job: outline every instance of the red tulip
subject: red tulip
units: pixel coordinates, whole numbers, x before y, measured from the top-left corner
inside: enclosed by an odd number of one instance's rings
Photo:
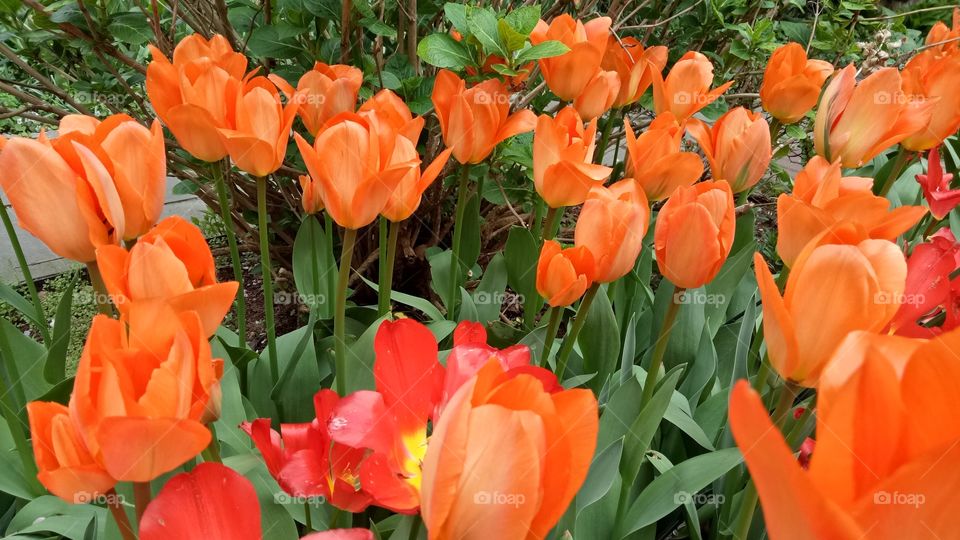
[[[936,219],[942,220],[956,207],[960,204],[960,189],[951,189],[950,185],[954,175],[944,173],[937,146],[929,151],[927,162],[928,166],[927,174],[919,174],[915,176],[920,185],[931,212]]]

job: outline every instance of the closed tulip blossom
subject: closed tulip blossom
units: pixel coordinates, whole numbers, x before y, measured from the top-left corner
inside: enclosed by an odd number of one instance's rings
[[[396,94],[388,89],[383,89],[375,94],[360,106],[358,111],[361,115],[374,114],[381,122],[385,122],[397,133],[407,138],[416,146],[424,125],[424,120],[422,116],[414,117],[406,103]]]
[[[915,99],[905,94],[902,77],[896,68],[882,68],[857,83],[855,66],[849,65],[836,73],[821,95],[814,126],[814,143],[817,154],[831,162],[839,159],[845,168],[854,168],[862,166],[883,151],[915,133],[929,123],[933,102]]]
[[[286,81],[278,76],[272,74],[268,77],[287,95],[288,99],[297,104],[297,111],[309,133],[314,136],[328,120],[343,112],[354,112],[359,91],[363,81],[363,74],[361,70],[352,66],[339,64],[329,65],[317,61],[313,68],[301,76],[295,89]]]
[[[929,151],[927,163],[928,167],[927,174],[916,174],[916,179],[920,185],[932,215],[939,220],[944,219],[956,206],[960,205],[960,189],[951,189],[951,182],[954,175],[944,172],[937,146]]]
[[[210,443],[211,435],[205,424],[217,418],[220,408],[220,380],[224,361],[212,358],[210,345],[196,312],[176,314],[163,304],[138,305],[122,322],[99,314],[94,318],[78,368],[70,403],[70,414],[90,454],[117,481],[148,482],[178,467],[201,452]]]
[[[476,164],[486,159],[498,144],[507,138],[533,130],[537,118],[533,112],[526,109],[510,114],[509,92],[501,80],[489,79],[467,89],[465,82],[451,71],[441,70],[437,75],[432,94],[432,98],[446,147],[452,149],[453,156],[462,164]]]
[[[653,80],[653,72],[662,72],[666,64],[668,51],[665,46],[656,46],[644,48],[641,42],[632,36],[624,37],[619,40],[613,36],[609,36],[607,46],[601,64],[602,70],[613,71],[618,74],[620,82],[619,91],[613,103],[614,107],[621,107],[637,102],[651,85]]]
[[[388,124],[353,113],[343,113],[328,123],[318,135],[312,146],[297,134],[295,138],[310,175],[321,187],[320,193],[326,210],[339,225],[351,229],[358,229],[372,222],[383,209],[396,188],[410,172],[419,171],[420,159],[411,140],[397,134]]]
[[[536,286],[539,294],[544,297],[549,305],[556,307],[563,307],[571,304],[582,296],[592,283],[594,267],[592,252],[585,246],[562,249],[559,243],[553,240],[546,240],[544,244],[538,260]]]
[[[97,262],[107,289],[121,314],[129,314],[133,304],[158,301],[165,303],[178,312],[195,311],[200,318],[205,336],[213,336],[231,306],[238,291],[238,282],[217,283],[215,261],[203,234],[198,227],[178,216],[172,216],[163,220],[128,250],[118,246],[103,246],[97,250]]]
[[[496,531],[496,537],[505,540],[544,538],[562,516],[586,477],[596,444],[598,431],[597,402],[591,391],[586,389],[563,390],[551,372],[537,368],[530,370],[505,370],[498,361],[490,361],[454,395],[435,427],[423,463],[422,514],[430,539],[454,539],[473,538],[478,532]]]
[[[291,100],[285,106],[281,101],[280,94],[275,85],[265,77],[254,77],[245,81],[236,97],[235,110],[235,120],[233,128],[222,128],[218,130],[232,159],[238,168],[256,177],[263,177],[274,172],[283,164],[290,132],[297,110],[296,100]]]
[[[584,120],[592,120],[606,113],[613,105],[619,93],[619,89],[621,84],[619,76],[615,71],[598,70],[585,87],[583,91],[573,102],[573,106]]]
[[[561,14],[553,19],[549,24],[541,19],[530,35],[530,42],[535,45],[547,41],[559,41],[571,49],[563,55],[538,60],[540,68],[549,89],[563,101],[572,102],[581,96],[600,68],[606,47],[612,20],[608,17],[599,17],[584,23],[566,14]]]
[[[301,202],[303,210],[308,214],[314,214],[322,211],[324,207],[322,191],[322,187],[319,182],[315,180],[309,175],[299,175],[299,181],[301,188]]]
[[[575,230],[575,244],[577,248],[584,247],[591,252],[594,264],[593,280],[597,283],[609,283],[627,274],[632,270],[642,247],[642,242],[649,224],[650,212],[647,200],[643,193],[632,180],[626,179],[612,185],[608,188],[600,186],[592,189],[579,214]]]
[[[780,47],[772,53],[765,69],[760,91],[761,106],[773,117],[784,124],[796,123],[806,115],[816,104],[825,81],[833,73],[834,67],[829,62],[808,58],[805,49],[798,43],[792,42]]]
[[[832,228],[810,242],[800,255],[791,269],[783,295],[779,290],[762,256],[756,253],[754,263],[763,309],[763,327],[771,364],[782,377],[794,383],[808,387],[816,386],[823,370],[839,344],[850,333],[859,330],[877,332],[884,328],[897,312],[904,290],[907,271],[906,261],[900,248],[891,241],[867,238],[863,231],[854,226],[845,225]]]
[[[665,79],[658,70],[653,72],[653,86],[654,110],[658,116],[667,111],[671,112],[679,122],[683,122],[718,98],[732,85],[734,81],[729,81],[713,89],[714,68],[709,59],[698,51],[688,51],[671,69]]]
[[[732,247],[736,223],[733,196],[729,184],[723,181],[707,181],[688,187],[681,187],[668,199],[657,216],[654,237],[654,244],[657,264],[661,274],[678,288],[696,288],[711,282],[723,265]]]
[[[156,47],[148,45],[153,61],[147,66],[146,91],[151,103],[158,116],[171,131],[181,147],[202,161],[216,161],[227,155],[228,151],[217,130],[233,127],[233,101],[240,90],[247,66],[247,59],[243,54],[233,50],[225,37],[216,34],[208,40],[199,34],[192,34],[179,42],[174,50],[172,62]]]
[[[795,177],[793,193],[779,195],[777,202],[777,216],[779,227],[777,242],[777,251],[786,266],[792,266],[802,250],[811,240],[831,227],[844,222],[852,223],[862,228],[869,238],[895,240],[919,221],[927,211],[921,206],[902,206],[891,209],[887,198],[874,195],[872,191],[873,182],[871,178],[842,176],[840,162],[830,163],[815,155]]]
[[[935,51],[930,50],[919,53],[908,62],[901,73],[904,91],[912,100],[932,102],[932,108],[929,120],[922,128],[902,141],[903,148],[915,151],[926,151],[942,143],[944,139],[956,133],[960,125],[960,93],[955,91],[960,84],[960,54],[955,49],[952,53],[937,55]]]
[[[937,21],[928,33],[925,40],[926,50],[930,50],[934,51],[938,54],[951,53],[958,50],[958,38],[960,38],[960,8],[954,7],[951,24],[950,27],[942,21]]]
[[[710,127],[701,121],[693,119],[689,126],[690,133],[696,138],[710,165],[711,172],[714,179],[727,181],[735,194],[752,188],[762,177],[768,168],[772,155],[771,141],[769,127],[762,115],[738,106],[723,115]]]
[[[533,150],[533,162],[534,182],[537,192],[551,208],[557,208],[582,204],[592,187],[599,185],[610,175],[612,168],[592,163],[595,145],[597,123],[595,119],[585,127],[575,109],[569,106],[559,111],[554,119],[545,114],[539,117],[534,135]]]
[[[759,395],[743,379],[735,386],[730,403],[730,426],[758,492],[767,531],[771,539],[829,538],[838,540],[920,538],[950,538],[957,532],[953,511],[960,506],[960,494],[953,488],[960,479],[960,426],[954,416],[930,413],[957,407],[956,381],[960,378],[960,364],[955,353],[960,344],[960,332],[955,331],[927,342],[864,332],[850,333],[824,371],[817,394],[816,447],[805,471],[777,428],[772,424]]]
[[[656,118],[644,132],[637,136],[630,125],[629,120],[625,120],[627,158],[625,168],[627,176],[632,177],[644,192],[650,201],[659,201],[671,195],[678,187],[691,185],[699,179],[703,172],[702,160],[696,153],[680,151],[684,130],[677,122],[672,113],[666,112]]]
[[[960,245],[948,227],[944,227],[925,242],[915,245],[907,259],[907,273],[902,304],[886,330],[904,336],[920,338],[930,338],[960,326],[960,277],[951,277],[960,266]]]

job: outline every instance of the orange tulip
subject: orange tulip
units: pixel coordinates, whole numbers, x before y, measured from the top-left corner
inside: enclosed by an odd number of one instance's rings
[[[230,155],[237,167],[256,177],[263,177],[277,170],[282,164],[285,155],[290,132],[298,107],[296,99],[290,101],[284,106],[281,102],[280,95],[274,83],[262,76],[250,78],[236,96],[235,111],[235,124],[233,129],[220,128],[219,132]]]
[[[708,283],[715,277],[726,260],[732,247],[736,224],[733,195],[729,184],[723,181],[707,181],[688,187],[678,188],[661,209],[656,219],[654,239],[656,259],[661,274],[677,287],[696,288]]]
[[[710,165],[712,175],[714,179],[727,181],[735,194],[752,188],[761,178],[768,168],[772,155],[769,126],[761,114],[750,111],[743,107],[736,107],[723,115],[710,127],[700,120],[692,119],[689,127],[691,134],[696,138]]]
[[[489,362],[453,396],[433,431],[424,460],[421,512],[431,539],[465,539],[495,531],[499,540],[543,539],[564,513],[586,477],[596,444],[598,428],[597,402],[590,390],[578,389],[562,390],[550,372],[536,368],[505,371],[497,360]],[[539,377],[529,372],[538,369]]]
[[[947,26],[943,21],[937,21],[928,33],[924,44],[928,46],[927,50],[931,50],[939,54],[953,52],[958,50],[958,43],[957,38],[960,38],[960,8],[954,8],[953,13],[951,26]]]
[[[872,193],[872,179],[859,177],[841,177],[840,161],[830,164],[820,156],[814,156],[795,177],[793,194],[781,194],[777,201],[777,217],[779,228],[777,251],[786,266],[792,266],[802,250],[812,239],[831,227],[843,222],[850,222],[862,228],[869,238],[893,240],[916,224],[927,211],[921,206],[903,206],[890,210],[890,200]]]
[[[960,425],[955,414],[936,414],[932,411],[953,411],[958,406],[956,381],[960,378],[960,365],[955,352],[960,345],[960,332],[955,331],[929,342],[857,332],[849,336],[824,372],[817,400],[816,448],[806,470],[802,469],[777,428],[773,426],[760,399],[745,380],[738,383],[733,392],[730,407],[731,427],[759,493],[766,526],[772,539],[827,538],[840,540],[956,537],[955,509],[960,507],[960,494],[953,488],[960,479]]]
[[[825,61],[807,58],[806,50],[798,43],[792,42],[778,48],[772,54],[767,64],[760,90],[761,103],[764,109],[783,124],[791,124],[798,121],[815,106],[824,82],[834,71],[833,65]]]
[[[571,102],[583,94],[589,82],[594,78],[600,67],[606,47],[612,20],[608,17],[600,17],[584,23],[566,14],[560,14],[548,24],[541,19],[530,35],[530,41],[535,45],[546,41],[557,40],[571,49],[561,56],[539,59],[539,65],[548,87],[561,100]]]
[[[960,84],[960,53],[955,52],[938,56],[934,51],[924,51],[910,60],[902,71],[903,87],[906,94],[916,101],[928,101],[932,103],[932,111],[928,123],[916,133],[912,134],[902,141],[903,148],[914,151],[926,151],[940,144],[944,139],[956,133],[960,125],[960,93],[955,91]]]
[[[928,124],[933,103],[908,97],[904,92],[900,72],[894,68],[883,68],[868,76],[858,84],[856,80],[856,71],[853,65],[849,65],[836,73],[821,95],[814,126],[814,140],[816,152],[831,162],[839,159],[845,168],[860,167],[880,153],[918,131]]]
[[[158,117],[168,126],[180,145],[192,155],[204,161],[217,161],[229,153],[218,133],[218,129],[233,127],[233,102],[240,89],[247,66],[247,58],[241,53],[233,51],[228,41],[222,35],[214,35],[209,41],[199,34],[194,34],[182,39],[174,51],[172,64],[155,46],[148,45],[153,61],[147,66],[146,91]]]
[[[322,185],[318,182],[308,175],[300,175],[299,180],[301,188],[301,201],[304,211],[308,214],[314,214],[323,210],[324,206],[322,192]]]
[[[599,164],[592,164],[595,145],[597,123],[594,119],[585,129],[584,125],[575,109],[569,106],[562,109],[553,119],[548,115],[541,115],[538,120],[533,143],[533,161],[534,183],[537,191],[551,208],[583,204],[592,186],[601,185],[610,174],[612,169]]]
[[[393,192],[409,173],[419,169],[420,160],[411,140],[398,134],[385,123],[353,113],[342,113],[328,123],[319,133],[312,147],[298,134],[294,136],[311,177],[322,186],[320,193],[326,210],[339,225],[352,229],[358,229],[372,222],[384,209]]]
[[[755,254],[755,269],[763,306],[763,327],[771,363],[783,378],[810,388],[816,386],[823,369],[844,337],[853,331],[862,330],[876,332],[885,327],[895,314],[904,290],[907,269],[904,255],[897,245],[886,240],[869,239],[853,225],[832,228],[809,243],[801,253],[791,271],[782,297],[762,255]]]
[[[214,334],[234,301],[238,288],[238,282],[217,283],[214,259],[200,229],[191,223],[177,216],[171,216],[160,222],[155,228],[145,235],[128,251],[119,246],[103,246],[97,250],[97,262],[112,300],[122,314],[129,315],[133,304],[152,301],[166,302],[177,312],[195,311],[200,318],[206,337]]]
[[[419,139],[424,123],[423,117],[413,117],[409,108],[402,99],[389,89],[383,89],[366,101],[357,111],[362,114],[374,114],[381,122],[385,122],[399,134],[407,138],[416,145]]]
[[[580,212],[575,229],[575,244],[578,248],[584,247],[591,252],[594,263],[593,281],[600,283],[609,283],[627,274],[632,270],[642,247],[642,242],[649,224],[650,212],[647,200],[643,192],[633,180],[625,179],[608,187],[598,186],[592,189]]]
[[[544,297],[549,305],[556,307],[568,306],[581,297],[593,281],[594,263],[592,254],[586,246],[582,246],[566,249],[562,249],[559,243],[553,240],[546,240],[543,246],[538,260],[536,286],[540,295]]]
[[[146,482],[174,469],[195,456],[209,444],[211,436],[204,424],[219,415],[219,380],[222,374],[223,361],[211,358],[210,345],[195,312],[174,313],[162,303],[138,304],[122,322],[99,314],[94,318],[78,368],[70,405],[70,414],[91,454],[111,476],[119,481]]]
[[[430,185],[437,179],[452,153],[452,149],[447,148],[439,154],[429,166],[421,172],[419,165],[411,168],[401,179],[390,194],[385,203],[381,214],[389,220],[395,222],[403,221],[411,216],[419,206],[423,194]],[[394,155],[399,160],[414,160],[419,161],[420,157],[412,146],[398,146]]]
[[[624,122],[626,137],[626,146],[628,154],[625,168],[628,176],[632,176],[650,201],[659,201],[669,196],[679,187],[691,185],[699,179],[703,172],[702,160],[696,153],[679,151],[684,132],[683,126],[678,125],[672,113],[666,112],[656,118],[644,132],[636,136],[627,118]]]
[[[312,69],[301,76],[295,89],[284,79],[274,74],[269,75],[269,79],[284,92],[289,100],[296,103],[298,113],[309,133],[314,136],[328,120],[343,112],[354,112],[359,91],[363,81],[363,74],[361,70],[352,66],[339,64],[329,65],[317,61]]]
[[[654,109],[658,116],[667,111],[672,112],[679,122],[684,121],[714,101],[732,85],[734,81],[729,81],[712,90],[713,78],[713,65],[707,57],[696,51],[688,51],[672,68],[665,79],[659,71],[653,71],[653,87]]]
[[[91,455],[71,419],[68,408],[61,404],[52,402],[32,402],[27,405],[33,452],[39,472],[37,478],[45,488],[55,495],[70,503],[91,503],[97,497],[103,495],[113,488],[116,482]]]
[[[533,112],[525,109],[510,115],[509,93],[501,81],[494,79],[488,79],[468,89],[464,81],[451,71],[441,70],[436,77],[432,97],[446,146],[452,149],[454,157],[462,164],[481,162],[489,155],[497,144],[512,136],[533,130],[537,118]]]
[[[618,41],[617,37],[609,36],[607,46],[601,64],[602,69],[615,72],[619,75],[620,83],[620,88],[613,105],[618,108],[637,102],[652,83],[654,71],[661,73],[666,64],[668,51],[665,46],[657,46],[646,48],[635,37],[625,37]]]
[[[619,92],[620,84],[619,75],[613,71],[599,70],[590,80],[580,95],[573,101],[573,105],[585,120],[592,120],[602,115],[612,107]]]

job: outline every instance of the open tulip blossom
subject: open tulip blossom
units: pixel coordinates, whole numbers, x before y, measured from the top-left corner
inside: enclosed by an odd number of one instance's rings
[[[308,2],[28,2],[0,2],[0,256],[0,536],[11,539],[132,540],[787,540],[958,539],[960,533],[960,187],[960,8],[857,3],[644,1]]]

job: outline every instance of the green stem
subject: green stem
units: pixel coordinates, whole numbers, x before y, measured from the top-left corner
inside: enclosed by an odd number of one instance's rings
[[[277,382],[279,376],[274,307],[274,298],[268,237],[268,216],[266,202],[266,196],[267,180],[265,176],[256,178],[257,188],[258,222],[261,273],[264,298],[264,322],[267,334],[267,346],[270,370],[273,384]]]
[[[576,315],[573,320],[570,332],[564,338],[562,346],[558,353],[556,375],[558,380],[562,380],[569,358],[579,333],[584,325],[591,305],[600,287],[600,283],[594,283],[586,292],[581,302]]]
[[[555,238],[560,221],[565,210],[564,207],[557,208],[549,207],[543,225],[543,240],[551,240]]]
[[[202,455],[203,459],[208,462],[223,463],[220,452],[219,443],[214,423],[210,423],[208,427],[212,435],[211,440],[207,448],[203,450]]]
[[[40,332],[45,345],[49,348],[52,344],[49,330],[45,324],[47,320],[34,280],[25,257],[14,226],[5,205],[0,201],[0,218],[2,220],[12,247],[35,309]]]
[[[679,312],[680,305],[677,301],[678,297],[683,293],[684,289],[680,287],[675,286],[667,312],[660,328],[646,376],[641,397],[640,406],[641,410],[650,400],[654,394],[654,390],[675,320]]]
[[[450,269],[451,275],[450,288],[448,300],[450,305],[447,313],[448,317],[452,321],[456,319],[456,306],[460,283],[460,247],[462,236],[462,222],[464,218],[466,203],[467,187],[469,178],[470,164],[463,164],[462,171],[459,181],[455,214],[454,231]]]
[[[415,540],[419,537],[419,533],[421,524],[421,519],[418,514],[414,514],[413,519],[410,530],[409,540]]]
[[[304,502],[305,520],[304,524],[305,528],[305,535],[313,532],[312,522],[311,507],[309,500],[305,500]]]
[[[142,517],[152,498],[151,487],[150,482],[134,482],[133,485],[134,496],[136,512],[138,523],[142,522]]]
[[[749,479],[742,498],[738,516],[734,531],[733,538],[746,539],[750,529],[758,500],[758,495],[754,483]],[[790,381],[786,381],[780,389],[778,401],[772,417],[773,423],[778,429],[782,429],[786,418],[795,398],[799,391],[799,387]]]
[[[563,307],[551,307],[550,310],[549,320],[546,331],[540,362],[540,367],[547,367],[549,360],[550,354],[562,317]]]
[[[97,263],[95,261],[87,263],[87,268],[89,276],[95,295],[95,299],[99,313],[112,317],[114,313],[109,298],[109,294],[98,267]]]
[[[878,194],[885,198],[896,181],[912,160],[912,153],[908,151],[901,146],[894,158],[894,162],[891,167],[881,186],[882,186]]]
[[[112,515],[118,526],[122,540],[136,540],[137,536],[134,532],[129,519],[120,501],[120,497],[116,493],[112,488],[107,494],[107,505]]]
[[[782,127],[782,123],[776,118],[772,118],[769,124],[770,138],[772,147],[776,147],[776,143],[778,142],[779,138],[780,131]]]
[[[378,295],[379,304],[378,309],[379,316],[382,317],[389,313],[391,304],[390,300],[398,240],[400,229],[400,223],[391,221],[388,226],[389,231],[385,239],[381,244],[381,249],[384,249],[382,244],[386,244],[385,250],[380,252],[384,255],[380,260],[380,279]],[[384,224],[387,220],[381,217],[381,236],[384,232]]]
[[[346,395],[346,353],[345,330],[345,315],[347,291],[353,255],[356,239],[356,229],[345,229],[344,233],[337,288],[334,321],[336,381],[337,392],[341,396]]]
[[[230,251],[234,280],[238,282],[239,286],[235,304],[238,334],[238,346],[242,348],[246,342],[246,324],[245,291],[243,280],[243,271],[235,232],[234,223],[226,183],[224,177],[224,169],[230,171],[229,159],[225,159],[221,164],[214,164],[213,168],[215,185],[219,202],[221,217],[224,224],[225,233]]]
[[[602,164],[605,152],[612,130],[615,118],[619,116],[619,109],[614,109],[609,112],[602,131],[600,141],[595,150],[594,159],[593,158],[594,163]]]

